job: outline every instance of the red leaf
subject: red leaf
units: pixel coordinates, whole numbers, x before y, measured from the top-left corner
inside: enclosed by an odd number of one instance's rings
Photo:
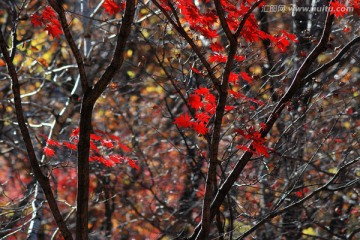
[[[130,152],[131,150],[129,147],[123,144],[119,143],[118,145],[120,149],[121,149],[125,152]]]
[[[120,11],[120,6],[117,5],[114,1],[115,0],[105,0],[102,6],[104,7],[105,11],[106,12],[110,14],[110,15],[114,15],[118,12]]]
[[[209,114],[202,112],[198,112],[200,113],[196,113],[195,118],[196,116],[197,121],[200,122],[208,123],[208,122],[211,117]]]
[[[120,140],[121,139],[117,136],[112,134],[109,134],[109,137],[114,140],[119,142]]]
[[[180,115],[179,117],[175,118],[175,119],[174,123],[179,127],[181,127],[185,128],[189,127],[193,124],[189,121],[191,121],[191,117],[186,113],[185,115]]]
[[[207,128],[205,123],[203,122],[195,122],[192,127],[198,134],[202,134],[203,135],[207,134],[208,130],[208,128]]]
[[[266,147],[259,143],[254,140],[253,145],[253,146],[255,150],[258,155],[262,155],[266,157],[269,157],[269,155],[268,151]]]
[[[114,167],[115,165],[115,163],[110,159],[105,159],[105,157],[101,163],[108,167]]]
[[[53,19],[56,19],[56,14],[54,10],[49,6],[46,6],[42,14],[42,16],[45,20],[49,21],[53,21]]]
[[[79,130],[79,128],[75,128],[72,132],[70,136],[71,138],[76,137],[80,136],[79,135],[80,128]]]
[[[49,35],[50,35],[55,38],[59,38],[59,36],[63,33],[61,28],[60,25],[55,22],[51,23],[53,24],[48,24],[45,28],[45,30],[47,30]]]
[[[261,129],[264,130],[268,129],[267,128],[267,125],[264,123],[262,122],[259,124]]]
[[[227,105],[226,107],[225,105],[225,111],[230,111],[234,109],[236,107]]]
[[[114,146],[112,141],[110,140],[101,140],[102,147],[103,146],[107,148],[112,149]]]
[[[220,44],[222,43],[216,42],[215,43],[211,43],[210,46],[211,50],[214,52],[220,52],[224,50],[224,47]]]
[[[341,16],[342,17],[346,14],[348,14],[348,8],[344,5],[342,4],[338,1],[331,1],[330,4],[330,12],[331,10],[330,14],[335,15],[337,17]]]
[[[304,195],[302,191],[296,191],[295,194],[297,197],[302,198]]]
[[[350,115],[351,115],[355,112],[354,111],[352,107],[348,107],[346,110],[346,113]]]
[[[188,103],[192,108],[197,109],[201,108],[203,105],[202,100],[201,102],[201,97],[199,95],[195,94],[191,94],[188,99]]]
[[[190,67],[191,70],[197,74],[201,74],[201,71],[193,67]]]
[[[97,141],[98,141],[102,139],[101,137],[95,134],[90,134],[90,139]]]
[[[34,27],[41,26],[44,24],[41,16],[37,14],[34,14],[30,16],[31,22],[34,26]]]
[[[44,147],[46,148],[43,148],[44,154],[49,157],[51,157],[55,155],[55,151],[52,149],[48,147]]]
[[[249,73],[244,72],[240,72],[240,76],[243,77],[241,78],[251,84],[253,82],[253,78],[252,77],[247,74]]]
[[[90,141],[90,149],[95,151],[96,153],[100,153],[99,149],[98,148],[93,141]]]
[[[210,93],[209,89],[208,88],[200,87],[194,91],[196,94],[201,95],[206,95]]]
[[[211,55],[209,58],[209,62],[213,63],[214,62],[222,63],[226,63],[227,59],[227,56],[225,56],[218,54],[214,54],[216,55]]]
[[[112,154],[114,155],[110,155],[108,156],[110,160],[111,160],[115,163],[121,163],[123,159],[124,158],[116,154]]]
[[[135,161],[129,158],[126,158],[126,159],[128,162],[129,166],[135,169],[140,170],[140,168],[136,163]]]
[[[297,38],[295,34],[291,34],[285,31],[286,30],[281,30],[281,33],[290,40],[294,42],[298,42]]]
[[[239,78],[239,74],[231,72],[229,76],[229,81],[228,79],[229,83],[231,83],[236,84]]]
[[[64,146],[71,150],[77,150],[77,146],[75,144],[68,142],[64,142],[62,143],[63,145]]]
[[[204,105],[204,110],[208,113],[212,115],[215,114],[216,110],[216,105],[213,103],[208,103]]]
[[[47,144],[51,146],[55,146],[60,147],[61,146],[59,142],[51,139],[48,139],[47,142]]]
[[[245,60],[247,58],[245,56],[239,55],[235,55],[235,57],[234,57],[236,61],[241,62]]]
[[[237,148],[244,151],[252,151],[245,145],[238,145]]]

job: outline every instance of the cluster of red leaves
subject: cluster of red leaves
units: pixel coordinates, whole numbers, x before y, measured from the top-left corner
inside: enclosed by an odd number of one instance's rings
[[[174,122],[178,127],[185,128],[190,128],[194,130],[199,134],[204,135],[208,133],[208,129],[207,125],[211,117],[215,114],[216,108],[216,97],[212,94],[208,88],[200,87],[194,91],[194,93],[189,96],[188,100],[188,104],[191,108],[195,110],[195,115],[193,120],[187,113],[183,114],[178,117],[176,117]]]
[[[45,30],[47,30],[48,34],[54,37],[55,38],[59,38],[59,36],[63,33],[61,27],[61,25],[58,19],[57,19],[55,11],[49,6],[46,6],[43,12],[42,13],[38,13],[31,15],[30,20],[31,18],[31,22],[35,27],[40,26],[42,27],[45,26]]]
[[[337,17],[342,17],[346,14],[348,14],[348,10],[347,6],[346,6],[338,1],[331,1],[330,4],[330,14],[335,15]]]
[[[237,129],[236,132],[243,137],[248,140],[252,141],[250,147],[251,145],[251,148],[245,145],[241,144],[237,146],[238,149],[251,152],[257,155],[262,155],[269,158],[269,154],[268,150],[269,150],[265,145],[264,147],[265,141],[265,139],[261,137],[261,134],[258,130],[257,132],[253,126],[251,127],[245,131],[241,129]]]
[[[119,12],[124,10],[126,6],[126,2],[122,2],[119,4],[118,4],[113,0],[105,0],[102,6],[105,10],[105,12],[109,13],[110,15],[114,15]]]
[[[90,135],[90,153],[89,162],[98,162],[108,167],[113,167],[117,164],[123,163],[127,163],[131,167],[139,170],[140,169],[135,160],[128,157],[123,156],[114,153],[117,149],[125,153],[130,152],[130,148],[122,143],[121,142],[119,137],[115,135],[106,133],[102,131],[97,130]],[[77,151],[77,145],[79,137],[79,128],[75,128],[72,132],[70,136],[70,141],[59,142],[48,138],[44,135],[40,135],[46,139],[46,146],[43,150],[45,155],[49,157],[55,157],[55,147],[63,147],[66,149],[73,151]]]
[[[217,30],[213,28],[218,19],[216,13],[211,10],[205,13],[201,13],[198,7],[195,5],[193,0],[179,0],[176,2],[178,8],[188,23],[191,29],[199,33],[205,37],[209,39],[217,38],[218,36]]]
[[[300,198],[302,198],[311,190],[307,187],[305,187],[300,190],[295,192],[295,195]]]

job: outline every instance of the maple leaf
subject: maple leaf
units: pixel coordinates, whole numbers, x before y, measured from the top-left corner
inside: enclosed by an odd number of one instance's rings
[[[208,123],[208,122],[211,117],[209,114],[203,112],[199,112],[198,114],[197,112],[195,116],[196,118],[199,122],[203,122]]]
[[[259,125],[261,126],[259,127],[263,130],[266,130],[267,129],[267,125],[263,122],[262,121]]]
[[[216,42],[215,43],[211,43],[210,46],[211,50],[214,52],[220,52],[224,50],[224,47],[220,44],[222,43]]]
[[[111,159],[114,163],[121,163],[123,159],[124,158],[116,154],[113,154],[108,156],[110,160]]]
[[[109,137],[115,141],[118,141],[119,143],[120,139],[118,136],[112,134],[109,134]]]
[[[74,138],[79,136],[80,128],[79,127],[74,129],[73,128],[72,134],[71,132],[70,138]]]
[[[330,3],[330,14],[335,15],[337,17],[341,16],[342,17],[346,14],[348,14],[348,10],[346,6],[342,4],[338,1],[333,1],[331,2]]]
[[[253,78],[252,77],[247,74],[249,73],[244,72],[240,72],[240,74],[241,78],[251,84],[253,82]]]
[[[290,47],[290,42],[288,41],[286,37],[283,36],[279,38],[276,44],[277,47],[279,48],[280,52],[285,52],[287,49],[289,45]]]
[[[93,141],[90,141],[90,149],[95,151],[96,153],[100,153],[99,149],[98,148]]]
[[[213,63],[214,62],[222,63],[226,63],[227,59],[227,56],[225,56],[218,54],[214,54],[216,55],[211,55],[209,58],[209,62]]]
[[[68,142],[64,142],[62,143],[63,145],[64,146],[71,150],[77,150],[77,146],[75,144]]]
[[[56,19],[56,14],[54,10],[49,6],[46,6],[42,14],[42,16],[44,19],[45,20],[49,21],[53,21],[53,19]]]
[[[235,55],[234,59],[239,62],[241,62],[245,60],[247,58],[245,56],[241,55]]]
[[[297,38],[295,34],[291,34],[285,31],[286,30],[281,30],[281,33],[290,40],[294,42],[298,42]]]
[[[236,99],[241,99],[245,97],[242,93],[238,92],[236,92],[233,90],[228,90],[228,93],[234,97]]]
[[[120,6],[115,3],[114,0],[105,0],[102,6],[104,7],[105,11],[106,12],[110,14],[111,15],[115,15],[116,13],[120,11]]]
[[[60,24],[56,23],[57,22],[53,22],[48,24],[47,24],[45,28],[45,30],[47,30],[49,35],[50,35],[55,38],[59,38],[59,36],[63,33],[61,28]]]
[[[47,139],[47,143],[48,145],[60,147],[61,146],[59,142],[51,139]]]
[[[210,93],[204,96],[206,100],[207,100],[209,104],[215,105],[216,103],[216,97],[212,94]]]
[[[216,105],[212,103],[208,103],[204,105],[204,107],[205,111],[212,115],[215,114],[216,110]]]
[[[41,26],[44,24],[43,21],[42,17],[41,16],[37,14],[34,14],[30,16],[31,22],[34,26],[34,27]]]
[[[196,94],[202,95],[206,95],[210,93],[210,90],[208,88],[202,87],[200,87],[194,91]]]
[[[90,139],[97,141],[100,141],[101,139],[101,137],[95,134],[90,134]]]
[[[102,161],[103,164],[108,167],[114,167],[115,165],[115,163],[110,159],[104,159],[104,161]]]
[[[253,146],[255,150],[258,155],[262,155],[266,157],[269,157],[269,154],[267,148],[260,143],[258,143],[258,142],[254,140],[253,145]]]
[[[204,135],[208,133],[208,128],[207,128],[205,123],[203,122],[197,122],[193,124],[192,127],[198,134],[200,134]]]
[[[239,77],[239,74],[231,72],[229,76],[229,81],[228,79],[229,83],[236,84]]]
[[[131,151],[129,147],[121,143],[118,144],[118,145],[120,149],[121,149],[125,152],[130,152]]]
[[[218,37],[217,31],[216,30],[208,29],[210,28],[206,28],[202,27],[204,28],[198,28],[198,31],[205,37],[209,39],[213,39]]]
[[[227,105],[225,107],[225,111],[230,111],[234,109],[236,107]]]
[[[185,115],[180,115],[179,117],[175,118],[175,119],[174,123],[179,127],[181,127],[185,128],[189,127],[193,124],[189,121],[191,121],[191,117],[186,113]]]
[[[202,107],[203,105],[202,100],[201,102],[201,97],[197,94],[191,94],[188,99],[188,102],[189,106],[195,109],[198,109]]]
[[[128,164],[129,164],[129,166],[135,169],[140,170],[140,167],[137,165],[135,160],[128,158],[124,158],[126,159]]]
[[[44,10],[41,14],[34,14],[29,18],[31,18],[31,22],[35,27],[38,26],[45,26],[45,30],[47,30],[49,35],[53,36],[55,38],[59,38],[59,36],[63,33],[61,27],[61,25],[59,21],[56,17],[56,13],[55,12],[50,6],[46,6]]]
[[[110,140],[101,140],[102,147],[103,146],[107,148],[112,149],[114,146],[112,141]]]
[[[48,147],[44,147],[43,150],[44,154],[49,157],[51,157],[55,155],[55,151],[52,149]]]

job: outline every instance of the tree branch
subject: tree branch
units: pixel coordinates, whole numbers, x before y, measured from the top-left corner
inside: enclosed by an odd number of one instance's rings
[[[304,83],[309,81],[310,80],[314,77],[328,69],[335,64],[339,62],[346,52],[347,53],[350,49],[350,48],[360,42],[360,36],[356,37],[343,47],[334,58],[314,71],[306,76],[303,80]]]
[[[72,239],[72,236],[60,212],[51,188],[49,179],[43,174],[38,162],[35,152],[28,129],[26,123],[22,106],[20,94],[20,86],[17,74],[15,67],[12,62],[7,49],[6,42],[1,31],[0,32],[0,46],[5,62],[6,62],[8,71],[12,80],[12,90],[14,95],[14,99],[15,109],[17,119],[22,136],[23,140],[25,144],[29,160],[34,174],[36,179],[44,191],[47,200],[53,216],[62,234],[65,239]]]
[[[136,2],[135,0],[127,0],[125,12],[120,30],[118,34],[117,43],[111,62],[92,90],[84,92],[84,95],[81,109],[80,122],[80,130],[78,148],[78,188],[77,201],[76,224],[76,239],[81,240],[88,240],[88,212],[89,190],[89,159],[91,124],[92,114],[94,105],[99,96],[103,93],[107,86],[121,66],[124,60],[124,55],[123,55],[126,45],[126,43],[131,31],[131,26],[134,18]]]
[[[209,76],[215,88],[219,91],[220,91],[220,85],[219,81],[216,76],[215,76],[210,64],[208,62],[205,57],[201,52],[200,49],[194,42],[186,32],[183,28],[182,26],[178,26],[170,16],[166,10],[155,0],[151,1],[158,7],[168,20],[178,33],[186,40],[200,60],[203,65],[206,69]]]
[[[131,30],[131,26],[133,22],[135,13],[136,0],[126,0],[126,6],[125,13],[122,20],[122,24],[117,38],[117,42],[112,60],[99,80],[95,85],[93,89],[86,100],[91,104],[94,104],[98,98],[103,92],[121,66],[124,60],[124,52],[128,38],[130,34]]]
[[[281,209],[268,214],[267,216],[263,218],[258,222],[250,229],[244,233],[238,238],[236,239],[242,239],[253,232],[257,229],[264,223],[273,218],[279,215],[288,211],[288,210],[298,206],[302,204],[306,201],[310,199],[314,196],[322,191],[327,190],[330,184],[334,182],[335,180],[346,167],[358,162],[360,158],[360,157],[359,157],[355,159],[342,166],[336,173],[327,183],[313,191],[313,192],[301,199]]]
[[[64,10],[57,0],[48,0],[48,2],[53,9],[58,13],[60,22],[66,39],[74,56],[75,59],[78,66],[82,88],[83,92],[86,92],[90,88],[86,73],[83,59],[82,55],[77,47],[70,30],[69,26],[67,22],[66,17]]]
[[[286,104],[294,95],[297,91],[303,77],[306,73],[310,67],[312,63],[316,60],[317,56],[325,50],[331,31],[331,27],[333,22],[334,16],[328,14],[326,21],[325,27],[321,38],[318,44],[308,56],[303,63],[299,69],[290,86],[286,93],[275,107],[269,117],[266,123],[266,128],[261,131],[261,136],[265,137],[279,117]],[[233,170],[229,175],[225,181],[220,187],[216,195],[214,200],[211,205],[211,218],[212,220],[221,205],[227,194],[230,190],[234,183],[245,167],[254,153],[247,151],[241,157]],[[193,235],[188,239],[195,239],[195,238],[201,229],[202,222],[201,221],[194,230]],[[252,143],[249,148],[252,149]]]

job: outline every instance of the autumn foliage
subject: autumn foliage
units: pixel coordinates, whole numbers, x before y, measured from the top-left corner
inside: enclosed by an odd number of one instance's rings
[[[297,1],[291,6],[280,1],[248,0],[244,1],[222,0],[207,1],[173,0],[35,1],[16,0],[0,2],[0,21],[2,25],[0,36],[0,94],[0,166],[0,239],[11,239],[300,239],[359,239],[359,208],[360,103],[359,78],[359,1]]]

